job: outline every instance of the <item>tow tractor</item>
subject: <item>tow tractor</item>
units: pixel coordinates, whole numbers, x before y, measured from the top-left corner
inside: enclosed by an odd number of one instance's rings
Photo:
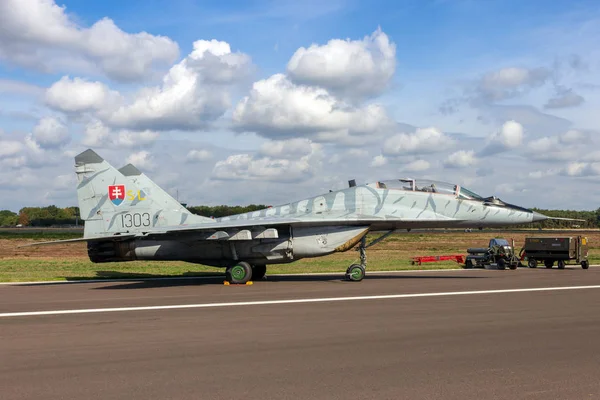
[[[465,263],[465,268],[469,269],[476,267],[484,268],[489,267],[495,267],[500,270],[504,270],[507,267],[513,270],[517,268],[520,264],[519,258],[515,255],[514,246],[514,242],[509,244],[508,240],[501,238],[494,238],[491,239],[487,248],[471,248],[467,249],[468,254]]]

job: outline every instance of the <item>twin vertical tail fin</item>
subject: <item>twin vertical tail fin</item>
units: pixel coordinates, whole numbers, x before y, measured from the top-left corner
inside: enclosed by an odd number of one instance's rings
[[[167,225],[184,225],[204,223],[214,223],[213,219],[197,215],[192,213],[185,207],[154,182],[146,175],[140,171],[133,164],[127,164],[118,171],[132,184],[139,188],[146,198],[151,198],[154,205],[159,205],[161,209],[179,216],[179,220],[169,219],[170,223]]]
[[[81,217],[85,222],[84,238],[111,236],[117,234],[139,233],[149,229],[164,226],[176,226],[212,222],[212,219],[194,215],[131,164],[124,167],[119,171],[113,167],[105,160],[92,150],[88,149],[75,157],[75,169],[78,180],[77,193]]]

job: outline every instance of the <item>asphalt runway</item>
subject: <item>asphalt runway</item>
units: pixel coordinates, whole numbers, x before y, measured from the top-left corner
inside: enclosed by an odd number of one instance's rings
[[[527,269],[496,271],[483,270],[373,274],[360,283],[343,282],[340,275],[273,277],[250,286],[224,286],[220,279],[201,279],[0,286],[0,399],[503,399],[571,399],[600,398],[600,344],[600,268],[594,267],[586,271],[574,266],[565,270]]]

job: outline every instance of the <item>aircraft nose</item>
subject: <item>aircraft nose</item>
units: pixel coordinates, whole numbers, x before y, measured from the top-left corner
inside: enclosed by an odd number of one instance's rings
[[[549,217],[546,216],[537,212],[533,211],[532,223],[533,222],[537,222],[547,220]]]

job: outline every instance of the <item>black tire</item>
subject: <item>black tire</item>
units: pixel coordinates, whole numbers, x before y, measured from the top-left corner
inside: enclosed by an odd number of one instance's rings
[[[589,267],[589,261],[587,260],[585,260],[581,262],[581,265],[583,269],[587,270]]]
[[[555,260],[544,260],[544,263],[545,267],[549,269],[553,267],[554,261]]]
[[[518,263],[516,262],[511,263],[509,264],[509,268],[512,270],[516,270],[518,266]]]
[[[244,284],[250,281],[252,277],[252,268],[250,264],[246,262],[239,262],[239,263],[226,269],[226,280],[231,283],[236,284]]]
[[[564,269],[565,267],[565,261],[563,260],[558,260],[557,263],[558,269]]]
[[[352,264],[347,270],[345,275],[347,280],[350,281],[354,282],[358,282],[362,281],[364,277],[366,272],[364,266],[363,266],[359,264]]]
[[[506,263],[505,259],[501,258],[497,260],[497,268],[500,270],[505,270],[506,267]]]
[[[253,265],[252,270],[252,279],[256,281],[261,280],[265,277],[267,269],[266,265]]]
[[[465,261],[465,269],[471,269],[473,268],[473,264],[472,259],[471,261],[470,259]]]
[[[528,267],[531,268],[537,268],[538,262],[537,264],[537,260],[533,259],[529,259],[528,262]]]

